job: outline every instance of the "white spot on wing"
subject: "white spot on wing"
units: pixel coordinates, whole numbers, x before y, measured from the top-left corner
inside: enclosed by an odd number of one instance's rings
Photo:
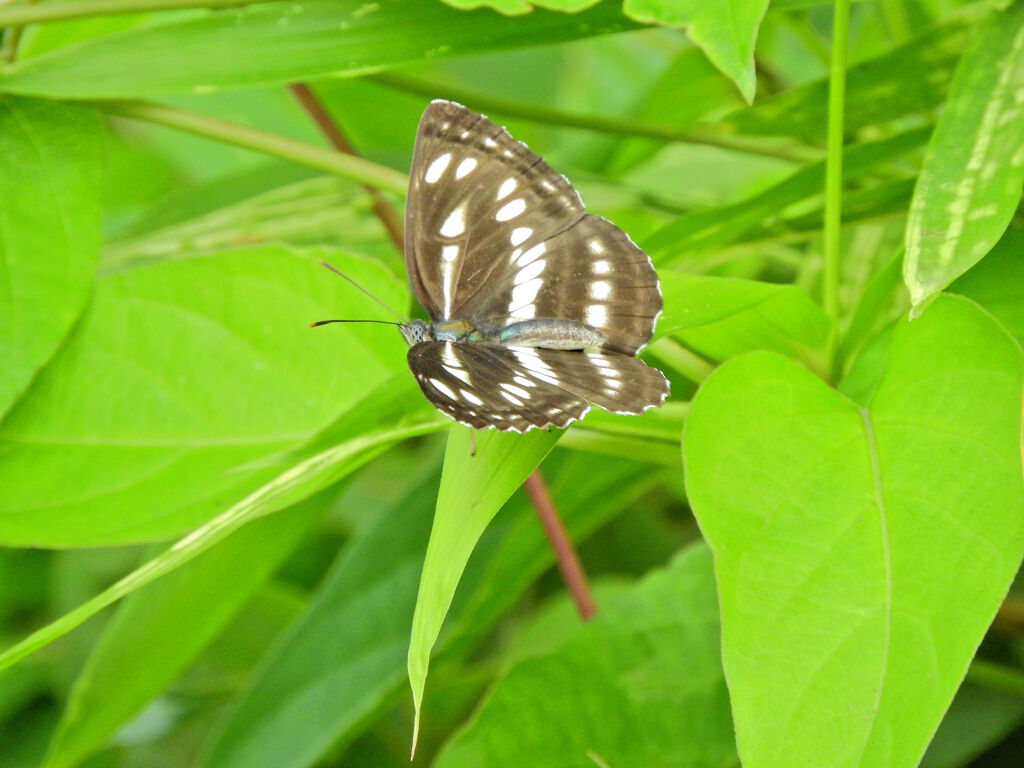
[[[533,381],[525,377],[519,375],[515,375],[513,379],[516,383],[522,386],[527,387],[536,387],[536,382]]]
[[[458,258],[460,251],[460,246],[456,245],[448,245],[442,247],[442,260],[449,263],[453,262]]]
[[[512,313],[518,308],[528,305],[532,305],[544,281],[538,278],[534,278],[514,287],[513,289],[508,312]]]
[[[465,384],[469,385],[471,384],[468,372],[463,369],[448,365],[443,365],[444,370],[452,376],[460,380]]]
[[[525,404],[520,400],[511,394],[507,392],[503,391],[499,391],[499,393],[502,397],[512,404],[518,407],[521,407]]]
[[[525,211],[526,207],[525,201],[520,198],[516,198],[503,206],[495,213],[495,219],[500,222],[508,221],[517,217]]]
[[[455,173],[455,179],[461,179],[473,171],[478,166],[478,162],[475,158],[469,157],[461,161],[457,167]]]
[[[557,375],[550,365],[545,362],[534,349],[525,347],[514,347],[509,349],[523,367],[536,378],[552,384],[558,384],[559,382]]]
[[[527,390],[517,386],[503,382],[499,386],[506,391],[524,400],[528,400],[531,396]]]
[[[610,263],[605,260],[600,260],[592,263],[592,271],[596,274],[609,274],[611,271]]]
[[[510,241],[513,246],[519,246],[524,242],[532,235],[533,231],[530,227],[518,227],[512,230],[510,237]]]
[[[476,395],[472,392],[464,389],[459,391],[463,398],[469,402],[473,403],[475,405],[479,406],[483,405],[483,400]]]
[[[429,380],[431,385],[437,390],[454,401],[456,398],[455,394],[452,389],[447,386],[444,382],[436,378],[430,378]]]
[[[508,317],[509,317],[509,325],[512,321],[527,320],[534,319],[536,315],[536,306],[531,303],[530,304],[510,310]]]
[[[595,281],[589,285],[589,293],[590,297],[596,300],[603,300],[608,299],[611,294],[611,284],[607,281]]]
[[[592,253],[596,255],[600,255],[605,252],[605,248],[603,242],[598,238],[592,238],[589,242],[589,249]]]
[[[607,311],[605,305],[596,304],[586,306],[585,313],[585,320],[586,324],[597,327],[605,324],[607,320]]]
[[[441,354],[441,358],[445,365],[456,367],[461,367],[461,363],[455,354],[454,351],[452,342],[449,341],[444,343]]]
[[[500,186],[496,195],[496,200],[499,201],[503,199],[513,192],[517,186],[517,182],[515,178],[507,178]]]
[[[451,160],[451,153],[444,153],[431,162],[425,174],[424,179],[426,183],[432,184],[437,182],[441,177],[447,168]]]
[[[455,208],[445,221],[440,230],[440,234],[445,237],[456,237],[462,235],[465,231],[465,202]]]
[[[514,284],[518,285],[538,277],[546,265],[546,260],[540,259],[529,264],[518,271],[514,278]]]
[[[521,267],[526,266],[545,253],[546,249],[546,245],[542,242],[526,251],[516,260],[516,264]]]

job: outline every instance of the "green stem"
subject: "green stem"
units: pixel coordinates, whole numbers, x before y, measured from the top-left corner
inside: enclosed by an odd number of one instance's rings
[[[828,111],[825,192],[823,287],[822,291],[824,310],[833,318],[838,320],[838,290],[840,270],[840,248],[842,193],[842,165],[847,36],[849,21],[849,0],[835,0],[834,11]],[[830,352],[834,351],[837,338],[833,333]]]
[[[213,9],[237,7],[259,3],[274,2],[279,0],[81,0],[81,2],[60,2],[33,4],[19,4],[0,7],[0,27],[8,27],[40,22],[47,22],[86,17],[141,13],[156,11],[207,8]]]
[[[648,353],[664,364],[681,374],[694,383],[699,384],[713,372],[714,366],[675,341],[668,337],[662,337],[651,344],[648,348]]]
[[[362,158],[319,147],[270,133],[168,106],[142,101],[97,102],[100,108],[111,114],[163,125],[267,154],[341,176],[401,195],[406,194],[407,176],[392,169],[368,161]]]
[[[774,142],[734,135],[710,126],[681,129],[669,126],[647,124],[631,119],[573,114],[547,107],[508,100],[492,96],[473,90],[425,82],[390,72],[367,76],[367,78],[387,87],[432,98],[440,96],[466,104],[473,109],[508,117],[517,117],[536,122],[622,136],[648,138],[669,142],[682,142],[699,144],[752,154],[776,157],[798,163],[820,160],[820,151],[800,144]]]
[[[1024,673],[1019,670],[976,658],[971,664],[966,675],[966,680],[988,689],[1012,695],[1024,699]]]

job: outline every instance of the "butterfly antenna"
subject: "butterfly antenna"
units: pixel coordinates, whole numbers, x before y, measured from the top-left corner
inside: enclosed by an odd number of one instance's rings
[[[357,283],[351,278],[321,259],[318,263],[343,278],[399,319],[401,325],[408,324],[405,319],[378,298]],[[314,323],[317,325],[328,322],[342,322],[340,321],[322,321],[322,323]]]
[[[316,327],[332,323],[371,323],[386,324],[399,326],[403,324],[391,321],[371,320],[343,319],[332,319],[330,320],[319,321],[311,323],[310,327]]]

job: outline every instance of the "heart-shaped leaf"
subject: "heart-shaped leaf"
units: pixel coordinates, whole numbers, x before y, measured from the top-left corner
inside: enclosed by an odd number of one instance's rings
[[[752,353],[727,362],[706,381],[694,401],[684,433],[687,493],[714,554],[722,610],[723,654],[743,764],[747,768],[803,765],[908,768],[920,760],[1019,564],[1024,543],[1024,496],[1020,454],[1021,402],[1024,362],[1019,346],[993,318],[967,299],[942,297],[917,321],[899,323],[867,394],[857,402],[832,389],[797,364],[771,353]]]

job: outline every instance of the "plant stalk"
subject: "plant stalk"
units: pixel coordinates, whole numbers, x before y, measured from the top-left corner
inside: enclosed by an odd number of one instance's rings
[[[407,176],[394,170],[357,157],[204,115],[147,101],[108,101],[95,104],[110,114],[163,125],[267,154],[335,174],[400,195],[406,194]]]
[[[847,45],[847,37],[849,22],[849,0],[834,0],[832,51],[830,67],[825,188],[823,283],[822,293],[823,307],[828,315],[838,322],[838,288],[840,276],[840,250],[842,195],[842,164]],[[828,359],[832,360],[838,339],[834,332],[830,344]]]
[[[82,0],[74,2],[59,2],[32,4],[14,4],[0,7],[0,27],[9,27],[44,22],[52,22],[78,18],[111,15],[121,15],[169,10],[234,8],[254,4],[280,1],[278,0]]]

